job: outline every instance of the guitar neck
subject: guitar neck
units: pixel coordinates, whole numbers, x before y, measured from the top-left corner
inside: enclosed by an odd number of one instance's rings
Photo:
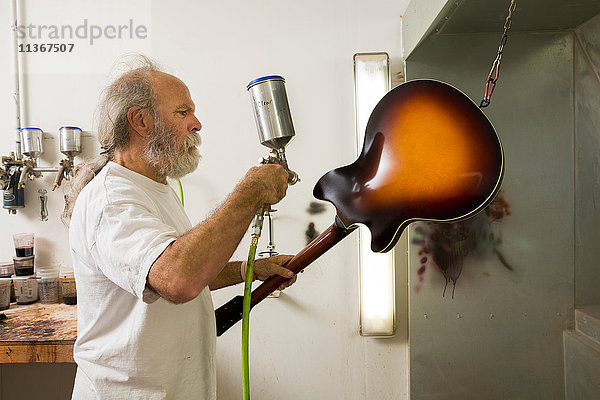
[[[336,221],[325,231],[310,243],[283,266],[293,271],[295,275],[300,272],[352,232],[354,228],[346,229],[336,217]],[[236,296],[227,303],[215,310],[216,323],[217,327],[217,336],[221,335],[242,318],[242,312],[243,296]],[[251,293],[251,308],[266,298],[282,284],[288,279],[275,275],[266,280]]]

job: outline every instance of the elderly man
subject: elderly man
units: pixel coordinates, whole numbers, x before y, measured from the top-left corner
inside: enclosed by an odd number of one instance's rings
[[[216,399],[215,349],[216,345],[215,320],[210,290],[242,282],[244,263],[229,261],[255,214],[264,203],[275,204],[286,195],[288,173],[279,165],[266,165],[252,168],[219,209],[201,224],[193,228],[177,197],[167,183],[167,177],[178,178],[196,169],[200,157],[196,147],[200,144],[199,132],[202,126],[194,114],[195,106],[186,85],[178,78],[160,71],[145,58],[144,65],[125,73],[107,88],[100,104],[98,136],[103,150],[100,157],[91,161],[79,171],[72,184],[64,217],[70,220],[70,245],[78,290],[78,336],[73,354],[78,365],[73,399]],[[274,273],[290,279],[283,286],[293,283],[293,273],[282,266],[290,257],[278,256],[256,261],[256,276],[263,281]]]

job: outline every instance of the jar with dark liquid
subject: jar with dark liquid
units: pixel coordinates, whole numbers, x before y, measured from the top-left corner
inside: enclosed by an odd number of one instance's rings
[[[34,255],[26,257],[13,257],[14,268],[16,276],[28,276],[34,274],[34,261],[35,257]]]
[[[15,248],[16,256],[19,257],[26,257],[33,256],[34,250],[33,246],[31,247],[17,247]]]
[[[34,233],[20,233],[13,235],[13,239],[15,248],[15,252],[17,257],[28,257],[33,256],[34,252]]]
[[[76,284],[73,272],[69,271],[67,272],[61,272],[60,277],[60,281],[63,300],[64,304],[72,305],[77,304],[77,295]]]

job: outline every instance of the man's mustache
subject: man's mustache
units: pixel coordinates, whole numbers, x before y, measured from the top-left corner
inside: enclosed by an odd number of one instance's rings
[[[199,133],[195,132],[189,136],[185,139],[184,144],[185,148],[198,147],[201,145],[201,138]]]

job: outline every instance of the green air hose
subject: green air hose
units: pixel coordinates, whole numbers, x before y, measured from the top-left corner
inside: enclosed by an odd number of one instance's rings
[[[249,370],[249,319],[252,283],[254,273],[253,271],[255,258],[259,235],[253,233],[251,240],[250,248],[247,263],[245,280],[243,304],[242,325],[242,358],[243,380],[243,400],[250,400]]]
[[[180,180],[178,178],[177,180],[178,184],[180,193],[180,195],[182,206],[184,206],[184,199],[183,188]]]

